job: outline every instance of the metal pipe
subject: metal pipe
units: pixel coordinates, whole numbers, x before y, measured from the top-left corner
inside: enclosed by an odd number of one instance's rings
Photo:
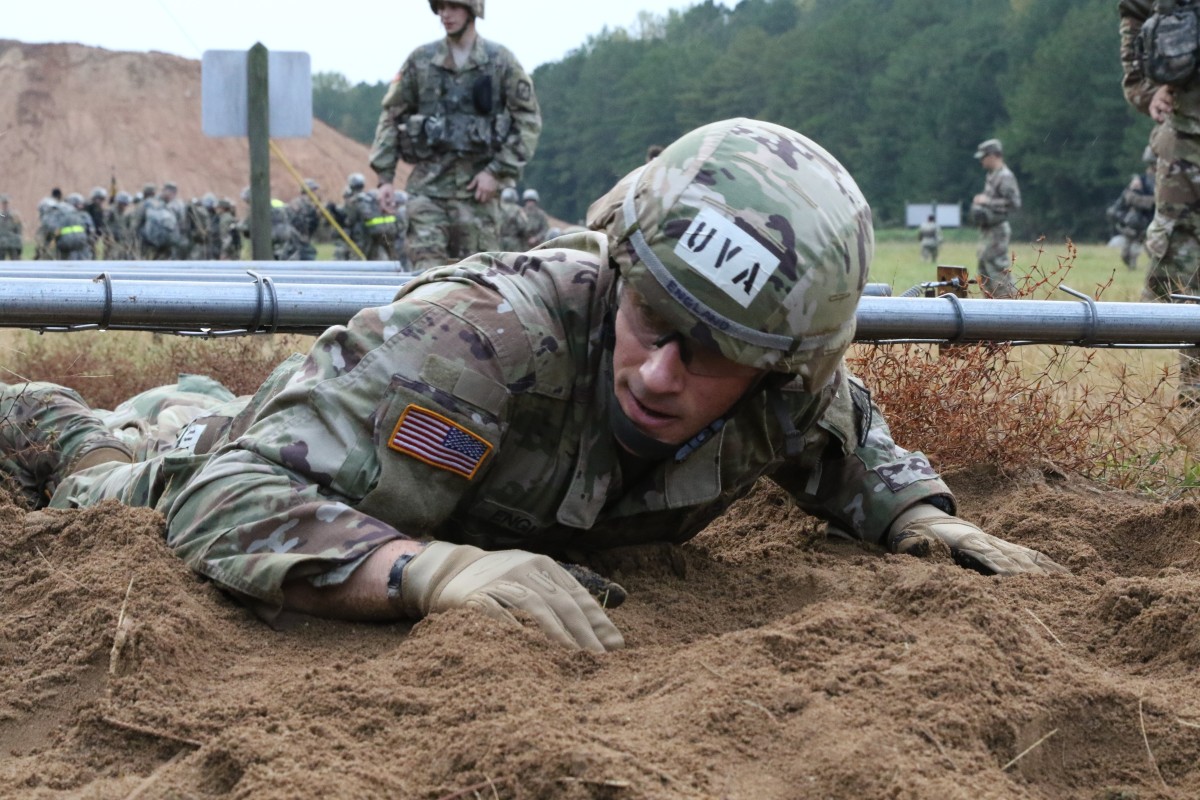
[[[411,275],[379,272],[340,272],[325,274],[314,272],[275,272],[261,275],[279,283],[335,284],[342,285],[377,284],[399,287],[411,279]],[[254,282],[261,274],[232,270],[205,272],[190,272],[182,274],[144,269],[131,270],[104,270],[110,279],[158,282]],[[48,274],[29,268],[12,269],[0,265],[0,278],[29,278],[35,276],[54,279],[77,279],[90,280],[99,278],[102,271],[95,269],[74,269]]]
[[[239,281],[184,281],[124,279],[110,276],[86,278],[0,277],[0,326],[42,329],[141,329],[209,335],[270,331],[318,333],[331,325],[346,323],[359,309],[390,304],[399,283],[344,285],[276,281],[268,276]],[[1200,344],[1200,305],[1099,302],[1075,293],[1079,301],[959,299],[950,294],[937,298],[863,297],[857,308],[857,341],[951,342],[1012,341],[1020,343],[1061,343],[1088,346],[1192,346]]]

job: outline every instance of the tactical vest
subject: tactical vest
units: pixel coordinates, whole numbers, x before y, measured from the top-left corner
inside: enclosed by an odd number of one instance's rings
[[[423,74],[419,84],[419,102],[417,111],[400,124],[398,142],[401,158],[411,163],[434,160],[448,154],[470,157],[485,157],[496,153],[511,131],[512,119],[507,109],[503,77],[497,68],[501,65],[500,48],[487,40],[479,40],[488,57],[487,63],[462,71],[451,71],[431,62],[438,44],[426,45],[419,59]]]

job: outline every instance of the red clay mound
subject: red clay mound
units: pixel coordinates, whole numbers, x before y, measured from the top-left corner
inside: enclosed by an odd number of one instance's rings
[[[201,130],[201,62],[166,54],[116,52],[74,44],[28,44],[0,39],[0,141],[5,155],[0,191],[12,196],[13,206],[24,216],[28,230],[36,225],[36,203],[54,187],[86,194],[93,186],[107,187],[115,174],[119,188],[136,194],[146,182],[176,181],[183,199],[211,192],[237,199],[249,176],[248,142],[241,138],[207,138]],[[354,171],[369,173],[367,148],[315,119],[311,139],[280,139],[275,142],[301,175],[319,181],[324,199],[339,199],[347,175]],[[277,158],[271,164],[273,194],[287,201],[299,192],[294,180]]]

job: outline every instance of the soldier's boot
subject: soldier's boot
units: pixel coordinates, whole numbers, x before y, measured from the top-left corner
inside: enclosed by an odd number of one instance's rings
[[[110,433],[78,394],[70,389],[47,383],[23,383],[9,386],[0,384],[0,473],[5,479],[5,484],[32,508],[41,508],[47,505],[57,486],[68,476],[83,469],[114,461],[128,463],[133,460],[130,450]]]

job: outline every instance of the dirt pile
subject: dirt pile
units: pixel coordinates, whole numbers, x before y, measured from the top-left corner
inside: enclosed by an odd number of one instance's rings
[[[145,182],[175,181],[184,199],[210,192],[236,199],[249,180],[248,142],[242,138],[207,138],[201,128],[201,62],[161,53],[116,52],[74,44],[28,44],[0,39],[0,138],[5,156],[0,192],[8,193],[29,228],[36,226],[36,204],[54,186],[86,194],[94,185],[108,188],[114,175],[119,188],[136,194]],[[369,173],[367,148],[315,119],[311,139],[276,139],[276,143],[302,176],[315,178],[321,185],[323,199],[339,199],[347,175],[354,171]],[[271,160],[273,194],[287,201],[299,192],[294,180],[277,158]]]
[[[1163,505],[1059,476],[1035,475],[1014,485],[982,472],[949,477],[969,516],[1070,566],[1072,576],[989,579],[947,564],[881,554],[823,537],[775,488],[765,483],[721,522],[681,549],[619,552],[599,562],[631,590],[631,598],[611,615],[626,634],[628,649],[605,657],[558,649],[532,629],[504,626],[463,610],[408,626],[296,621],[286,630],[272,631],[187,568],[165,548],[157,514],[108,504],[87,510],[30,513],[0,504],[0,797],[120,797],[688,798],[1016,798],[1134,800],[1200,797],[1200,543],[1200,505],[1186,500]]]

